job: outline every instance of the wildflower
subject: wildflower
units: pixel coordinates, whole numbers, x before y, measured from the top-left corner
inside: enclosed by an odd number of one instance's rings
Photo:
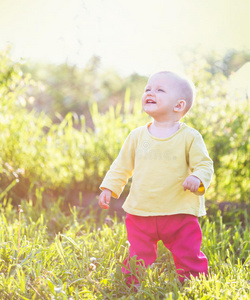
[[[97,261],[95,257],[91,257],[90,260],[91,263],[96,263],[96,261]]]
[[[89,269],[92,271],[95,271],[96,267],[96,265],[92,263],[89,265]]]

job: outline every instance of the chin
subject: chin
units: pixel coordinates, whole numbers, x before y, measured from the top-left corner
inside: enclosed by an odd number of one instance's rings
[[[144,110],[145,113],[152,117],[156,116],[154,115],[156,114],[152,111]]]
[[[150,114],[152,112],[146,108],[142,108],[144,109],[142,110],[148,114]]]

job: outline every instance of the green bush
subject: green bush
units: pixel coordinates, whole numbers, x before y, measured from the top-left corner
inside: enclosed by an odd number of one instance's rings
[[[104,113],[99,112],[97,104],[93,103],[90,109],[95,129],[85,127],[85,118],[74,113],[68,113],[59,124],[53,124],[50,118],[45,114],[27,110],[25,106],[31,99],[26,95],[29,88],[36,84],[28,75],[21,72],[20,63],[14,63],[7,53],[1,53],[0,58],[0,176],[0,197],[3,198],[6,194],[18,201],[22,198],[36,197],[35,190],[43,188],[44,192],[63,195],[73,190],[82,191],[97,191],[99,185],[119,151],[123,142],[128,134],[133,128],[143,125],[151,119],[142,111],[139,99],[132,105],[130,101],[130,93],[127,89],[124,101],[124,108],[120,103],[116,107],[110,106],[108,111]],[[214,201],[231,201],[248,202],[250,161],[249,156],[250,110],[249,99],[231,99],[227,92],[227,79],[220,73],[213,75],[208,71],[208,66],[203,62],[197,62],[186,70],[197,86],[197,99],[192,109],[183,121],[200,131],[203,136],[214,163],[215,173],[213,180],[206,197]]]
[[[207,71],[209,65],[204,61],[197,65],[191,66],[189,74],[193,79],[197,88],[197,98],[187,118],[186,123],[192,127],[196,128],[202,135],[206,143],[210,155],[213,160],[215,171],[211,187],[209,189],[209,198],[213,198],[217,201],[238,201],[247,202],[249,197],[249,191],[250,185],[249,181],[250,175],[250,143],[250,111],[249,98],[243,99],[235,97],[228,92],[229,84],[228,79],[221,73],[213,75]]]

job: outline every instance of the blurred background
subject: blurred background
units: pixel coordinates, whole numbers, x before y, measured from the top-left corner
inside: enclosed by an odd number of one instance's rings
[[[193,80],[197,89],[197,98],[193,109],[183,121],[201,132],[214,162],[215,174],[207,195],[208,203],[217,203],[222,210],[227,206],[237,208],[249,202],[249,181],[250,159],[249,155],[250,111],[249,105],[250,85],[250,2],[246,0],[189,0],[157,0],[148,3],[140,0],[49,0],[0,0],[0,200],[17,204],[27,200],[45,205],[58,200],[63,206],[76,205],[88,209],[90,203],[96,205],[98,188],[128,133],[134,128],[145,124],[149,119],[141,110],[140,100],[148,76],[156,71],[169,70],[185,74]],[[120,207],[128,191],[129,183],[120,200],[112,202],[111,212],[115,210],[120,211]]]

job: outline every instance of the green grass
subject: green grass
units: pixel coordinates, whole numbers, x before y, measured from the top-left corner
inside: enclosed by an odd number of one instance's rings
[[[124,275],[121,271],[122,262],[128,253],[128,247],[124,222],[113,218],[108,218],[106,210],[99,214],[91,208],[87,214],[74,207],[69,214],[63,213],[60,208],[61,203],[60,198],[57,203],[48,204],[45,209],[38,200],[34,207],[31,202],[22,202],[21,226],[19,226],[19,211],[9,203],[2,203],[0,209],[0,241],[0,299],[7,299],[249,299],[249,267],[250,263],[249,256],[250,251],[248,219],[246,212],[241,222],[238,217],[232,224],[223,224],[222,218],[219,213],[211,218],[206,217],[201,219],[201,223],[203,234],[202,251],[207,255],[210,265],[208,278],[192,279],[181,286],[176,277],[173,261],[170,253],[165,248],[160,241],[158,245],[158,257],[154,265],[146,269],[138,268],[143,278],[137,293],[133,287],[129,288],[124,284]],[[20,229],[20,250],[18,246],[19,227]],[[131,268],[135,270],[135,262],[131,261]]]
[[[177,281],[171,254],[159,243],[158,258],[154,265],[146,270],[140,269],[143,279],[137,293],[124,284],[124,276],[121,271],[121,264],[128,253],[124,223],[115,219],[106,219],[106,210],[99,214],[93,208],[88,211],[71,208],[70,213],[64,213],[61,208],[65,202],[76,200],[78,194],[81,203],[83,191],[97,191],[101,181],[118,153],[126,137],[131,130],[148,122],[148,116],[142,113],[140,101],[130,102],[129,90],[127,90],[124,100],[115,107],[111,105],[106,113],[100,112],[97,103],[89,102],[91,114],[95,130],[85,127],[85,117],[70,112],[63,118],[58,115],[61,123],[53,124],[52,119],[43,112],[39,113],[26,109],[29,104],[29,93],[36,84],[28,74],[22,72],[20,64],[12,61],[7,54],[0,53],[0,125],[1,129],[0,144],[0,299],[179,299],[249,299],[249,236],[248,215],[241,210],[249,201],[249,190],[250,112],[249,99],[233,98],[228,92],[228,80],[222,73],[212,74],[208,63],[198,61],[190,65],[187,70],[197,87],[197,100],[191,112],[183,121],[195,128],[202,134],[214,164],[215,174],[205,199],[212,201],[232,201],[236,206],[223,219],[215,207],[210,207],[210,217],[201,219],[203,234],[202,251],[207,255],[210,266],[208,278],[192,279],[183,286]],[[19,204],[21,199],[29,199],[20,203],[23,211],[19,216],[18,207],[6,203],[5,198],[12,198],[14,203]],[[135,269],[135,262],[132,261],[131,269]]]

